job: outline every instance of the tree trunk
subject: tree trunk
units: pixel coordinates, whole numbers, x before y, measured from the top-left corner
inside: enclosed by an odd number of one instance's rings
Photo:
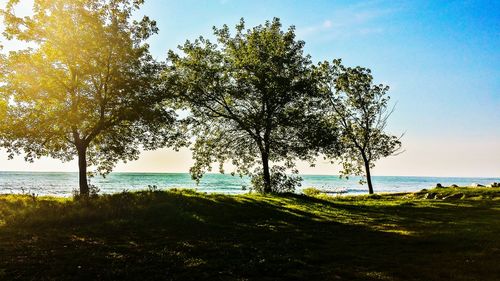
[[[78,154],[79,174],[79,183],[80,195],[84,197],[88,197],[89,195],[89,188],[87,178],[87,166],[86,153],[87,147],[83,145],[77,147]]]
[[[269,166],[269,157],[267,152],[266,152],[261,153],[261,154],[263,166],[264,185],[264,189],[263,192],[266,193],[271,193],[272,191],[271,182],[271,178]]]
[[[373,188],[371,177],[370,168],[369,162],[365,156],[363,156],[363,159],[365,167],[367,181],[369,192],[369,194],[373,194],[374,193]]]

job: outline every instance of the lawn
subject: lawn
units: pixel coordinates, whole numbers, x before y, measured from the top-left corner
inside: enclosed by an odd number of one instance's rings
[[[417,193],[410,193],[347,197],[310,196],[289,194],[284,196],[242,195],[235,196],[198,193],[190,190],[148,191],[101,196],[90,201],[22,195],[0,195],[0,279],[5,280],[295,280],[500,280],[500,188],[443,188]],[[444,198],[461,192],[460,199],[424,199],[429,192],[436,193],[433,198]]]

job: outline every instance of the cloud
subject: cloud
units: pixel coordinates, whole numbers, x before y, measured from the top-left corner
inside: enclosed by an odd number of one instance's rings
[[[324,20],[322,24],[314,25],[316,26],[311,26],[296,30],[298,31],[296,32],[302,36],[306,36],[312,34],[332,28],[333,24],[332,21],[327,19],[328,20]]]
[[[301,28],[297,28],[297,34],[301,37],[305,37],[318,36],[330,38],[341,38],[357,36],[364,36],[384,33],[386,30],[380,20],[394,14],[402,8],[398,7],[384,5],[379,1],[359,3],[334,11],[331,16],[319,23]]]

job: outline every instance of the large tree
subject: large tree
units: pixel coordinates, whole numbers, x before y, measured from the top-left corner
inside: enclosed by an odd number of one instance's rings
[[[223,172],[223,162],[231,162],[236,168],[235,172],[252,176],[255,189],[264,192],[282,191],[291,189],[296,183],[296,179],[286,176],[285,169],[294,167],[294,159],[311,159],[312,155],[309,144],[305,139],[307,124],[311,122],[311,103],[317,93],[314,73],[309,56],[303,54],[304,42],[296,40],[294,26],[284,31],[278,18],[247,30],[243,20],[238,24],[234,36],[226,25],[219,29],[214,27],[217,45],[202,37],[193,41],[187,41],[184,45],[179,47],[182,53],[169,52],[169,68],[165,76],[170,88],[176,91],[179,99],[189,108],[192,120],[192,131],[196,139],[192,149],[195,163],[191,170],[193,178],[198,179],[209,169],[212,163],[218,162]]]
[[[49,156],[66,161],[78,156],[80,194],[89,195],[87,168],[93,165],[101,175],[110,172],[116,162],[137,159],[141,146],[148,149],[169,144],[175,133],[171,128],[175,120],[174,112],[163,107],[164,97],[159,77],[163,66],[153,60],[144,41],[158,30],[155,23],[146,16],[137,21],[131,19],[132,14],[144,2],[139,0],[56,0],[50,1],[34,0],[32,15],[20,18],[15,15],[16,0],[10,0],[5,9],[1,11],[5,26],[4,36],[8,39],[15,39],[25,43],[26,48],[10,52],[4,62],[4,74],[0,79],[2,99],[8,101],[7,115],[3,121],[8,127],[4,132],[1,143],[11,155],[25,152],[25,158],[30,161],[41,156]]]
[[[401,150],[401,138],[390,134],[386,132],[387,121],[393,111],[388,109],[389,96],[387,94],[389,87],[382,84],[374,84],[372,75],[369,69],[361,67],[345,67],[340,60],[334,60],[331,64],[327,62],[322,63],[320,68],[323,73],[323,87],[326,106],[323,115],[326,124],[335,124],[341,132],[334,132],[335,135],[340,134],[340,141],[341,149],[326,149],[325,154],[333,158],[339,158],[343,167],[341,174],[345,176],[354,175],[361,176],[366,179],[370,195],[374,193],[371,175],[371,170],[378,159],[396,154]]]
[[[2,95],[0,95],[0,120],[5,120],[7,109],[8,100],[6,96]],[[0,55],[0,82],[4,75],[5,57],[1,52]],[[0,137],[1,139],[1,135],[6,131],[2,128],[6,125],[4,121],[0,122]],[[2,86],[0,83],[0,93],[2,90]],[[2,46],[0,44],[0,51],[2,50]]]

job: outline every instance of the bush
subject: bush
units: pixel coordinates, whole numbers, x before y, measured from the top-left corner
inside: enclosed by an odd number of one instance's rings
[[[302,190],[303,194],[305,194],[307,196],[316,196],[322,193],[321,192],[321,191],[316,188],[312,187],[308,187],[310,188],[306,188]]]
[[[296,171],[294,171],[292,175],[286,175],[286,168],[281,166],[274,166],[271,170],[271,188],[273,193],[280,193],[295,192],[296,187],[300,187],[302,178],[293,174],[296,174]],[[264,179],[262,170],[258,170],[252,177],[251,181],[252,189],[260,193],[264,193]]]
[[[87,197],[83,197],[78,189],[73,189],[72,191],[72,195],[74,200],[87,199],[95,199],[99,197],[99,194],[100,190],[96,185],[90,184],[89,185],[89,196]]]

